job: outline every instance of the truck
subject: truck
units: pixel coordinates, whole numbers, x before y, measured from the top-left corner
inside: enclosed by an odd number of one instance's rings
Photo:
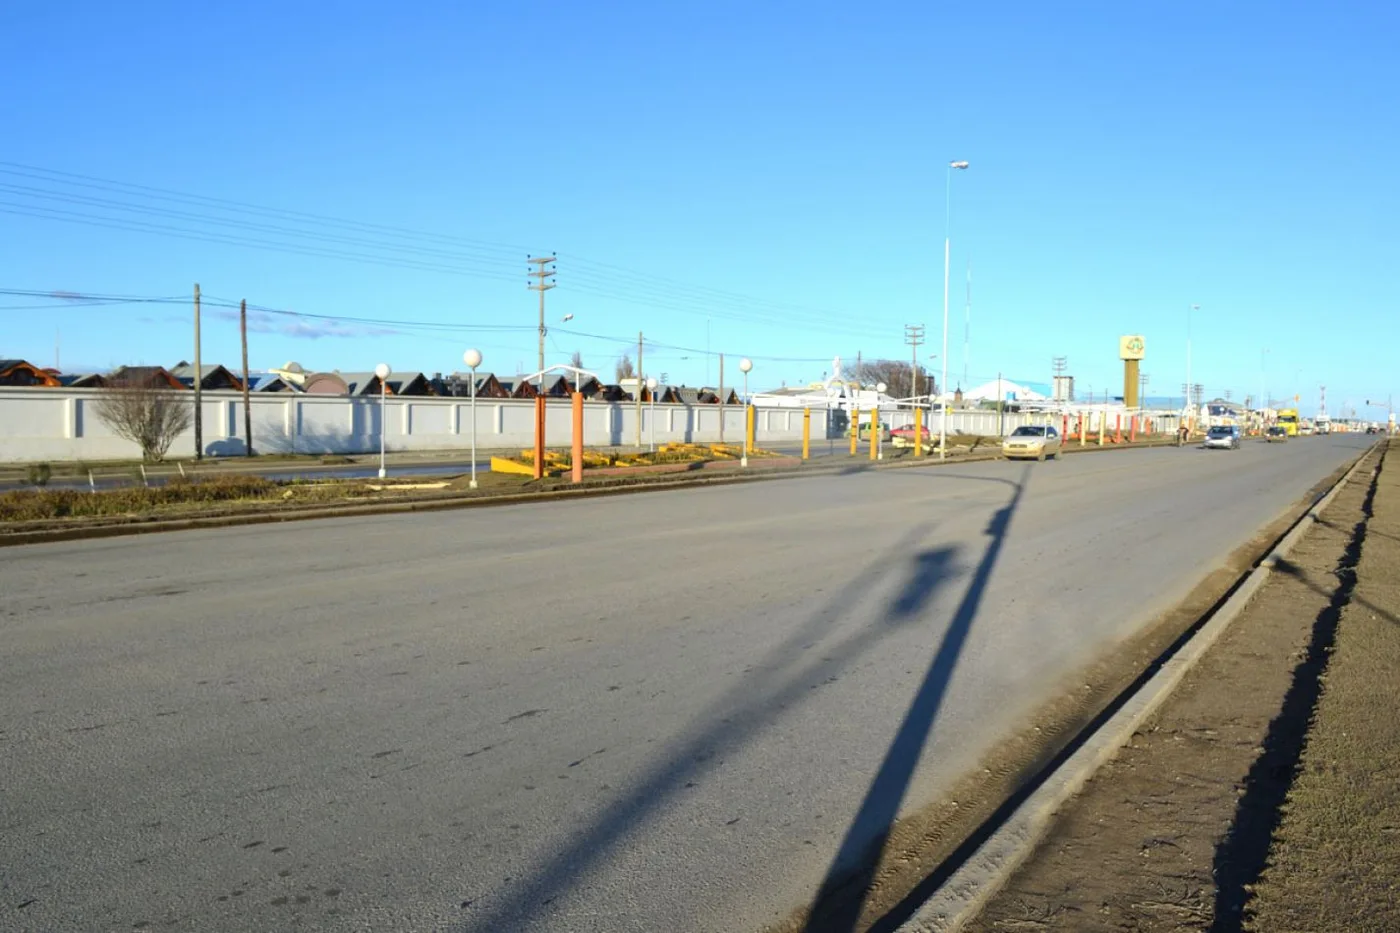
[[[1299,430],[1299,414],[1297,409],[1280,409],[1277,414],[1277,424],[1285,430],[1286,434],[1290,437],[1298,436]]]

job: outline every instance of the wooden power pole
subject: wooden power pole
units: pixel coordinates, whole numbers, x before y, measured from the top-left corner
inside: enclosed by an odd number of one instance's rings
[[[642,427],[642,392],[644,385],[643,364],[644,342],[643,332],[639,332],[638,340],[637,371],[636,377],[637,383],[637,390],[635,394],[636,434],[636,445],[639,449],[642,445],[643,434]]]
[[[243,406],[245,438],[245,456],[252,457],[254,453],[251,428],[251,415],[250,398],[247,327],[247,313],[246,299],[240,302],[240,333],[242,357]]]
[[[194,374],[193,385],[195,394],[194,409],[194,439],[196,460],[202,459],[202,375],[201,352],[201,292],[199,284],[194,284]]]

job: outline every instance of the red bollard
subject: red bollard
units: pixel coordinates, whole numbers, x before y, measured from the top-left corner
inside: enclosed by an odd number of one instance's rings
[[[1115,424],[1114,443],[1122,443],[1122,415],[1120,413],[1115,416]]]
[[[1130,435],[1130,442],[1136,442],[1137,436],[1137,430],[1138,420],[1137,416],[1133,416],[1131,420]]]

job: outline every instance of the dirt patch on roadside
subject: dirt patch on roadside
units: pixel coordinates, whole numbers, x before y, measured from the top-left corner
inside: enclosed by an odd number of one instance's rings
[[[1266,866],[1244,907],[1247,929],[1261,931],[1305,929],[1322,933],[1400,930],[1400,751],[1400,726],[1396,717],[1397,673],[1400,669],[1400,469],[1393,460],[1379,474],[1373,509],[1355,572],[1355,581],[1337,624],[1337,636],[1318,703],[1292,783],[1271,821],[1261,821],[1257,829],[1272,829]]]
[[[1059,813],[1053,828],[1030,859],[967,929],[971,931],[1132,931],[1241,930],[1244,901],[1262,866],[1282,795],[1290,782],[1331,649],[1349,566],[1355,562],[1372,485],[1372,471],[1363,468],[1329,506],[1323,523],[1315,524],[1240,616],[1161,708],[1087,785],[1084,791]],[[1343,925],[1335,929],[1396,929],[1395,925]],[[1263,930],[1299,929],[1295,922],[1259,926]]]
[[[1070,679],[1025,729],[1003,742],[975,769],[956,784],[945,797],[900,820],[869,857],[876,865],[870,885],[848,882],[820,893],[813,904],[798,910],[781,923],[769,927],[766,933],[846,933],[893,930],[942,881],[945,866],[973,846],[978,829],[1046,767],[1113,701],[1155,664],[1164,653],[1192,630],[1202,617],[1227,598],[1242,578],[1313,504],[1345,474],[1345,467],[1316,485],[1310,493],[1229,557],[1225,564],[1200,583],[1187,599]],[[853,927],[849,922],[852,901],[860,903],[859,918]]]

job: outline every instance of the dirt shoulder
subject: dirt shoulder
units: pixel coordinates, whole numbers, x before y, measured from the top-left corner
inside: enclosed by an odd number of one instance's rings
[[[1377,477],[1375,497],[1351,588],[1337,624],[1336,644],[1327,667],[1324,686],[1291,784],[1272,827],[1272,836],[1262,877],[1245,906],[1247,930],[1400,931],[1400,724],[1395,711],[1400,687],[1400,460],[1397,456]],[[1400,443],[1391,442],[1391,449],[1400,453]]]
[[[1045,841],[969,929],[977,931],[1400,930],[1400,848],[1400,784],[1391,779],[1400,764],[1400,735],[1393,712],[1395,673],[1400,667],[1400,488],[1400,466],[1393,460],[1388,470],[1360,469],[1242,614],[1161,709],[1061,812]]]

